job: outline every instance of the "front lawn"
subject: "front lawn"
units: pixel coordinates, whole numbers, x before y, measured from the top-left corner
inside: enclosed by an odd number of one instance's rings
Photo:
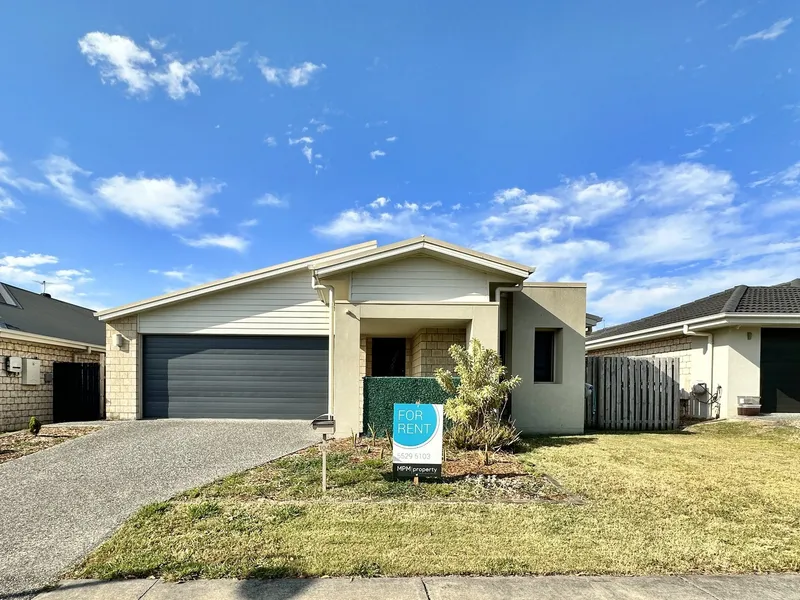
[[[73,438],[81,436],[96,430],[96,427],[62,426],[44,426],[36,436],[25,430],[2,434],[0,434],[0,463],[24,456],[50,447]]]
[[[406,491],[410,486],[375,477],[387,466],[370,456],[354,467],[333,457],[330,476],[337,489],[323,500],[314,490],[317,483],[312,472],[313,455],[291,457],[142,509],[71,574],[76,577],[260,577],[342,575],[545,574],[566,573],[621,574],[788,571],[800,570],[800,428],[765,423],[728,422],[697,425],[679,434],[639,433],[533,438],[524,453],[509,461],[529,473],[535,490],[526,502],[508,502],[482,490],[468,498],[463,488],[441,494],[443,487]],[[566,489],[583,499],[583,503],[564,501],[563,490],[541,474],[547,473]],[[443,485],[474,485],[458,478]],[[368,477],[357,474],[367,460]]]

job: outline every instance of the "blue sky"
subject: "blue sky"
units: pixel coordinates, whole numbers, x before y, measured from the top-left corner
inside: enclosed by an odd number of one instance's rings
[[[423,233],[537,266],[536,280],[581,280],[589,283],[589,309],[615,324],[738,284],[771,284],[800,276],[800,28],[795,3],[784,1],[614,2],[612,11],[599,3],[325,2],[82,2],[77,5],[29,0],[0,7],[0,280],[36,290],[44,278],[55,296],[99,309],[372,238],[384,244]]]

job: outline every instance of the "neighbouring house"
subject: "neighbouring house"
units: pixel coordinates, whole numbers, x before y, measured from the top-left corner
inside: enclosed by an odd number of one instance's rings
[[[62,415],[68,417],[75,414],[81,391],[71,395],[74,372],[80,372],[82,365],[100,365],[88,369],[97,379],[92,388],[97,402],[91,415],[94,419],[102,415],[102,368],[105,350],[105,326],[93,314],[92,310],[55,299],[46,294],[38,294],[0,282],[0,431],[8,431],[26,427],[31,416],[35,416],[44,423],[54,422],[54,384],[65,391]],[[62,373],[60,380],[55,381],[58,372]]]
[[[448,346],[478,338],[485,346],[498,350],[512,372],[524,380],[513,396],[512,416],[525,432],[574,433],[583,431],[585,283],[526,283],[534,268],[423,236],[384,246],[368,242],[270,267],[96,313],[107,325],[107,417],[121,419],[180,417],[311,419],[326,412],[334,415],[341,434],[363,431],[364,377],[432,377],[438,367],[452,367]]]
[[[740,397],[759,397],[762,413],[800,413],[800,279],[773,286],[738,286],[645,318],[593,332],[586,340],[587,354],[591,356],[637,356],[680,357],[680,392],[693,415],[703,417],[730,417],[736,415]]]

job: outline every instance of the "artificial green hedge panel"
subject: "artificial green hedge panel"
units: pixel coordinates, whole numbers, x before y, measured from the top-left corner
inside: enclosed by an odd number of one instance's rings
[[[422,403],[443,404],[448,396],[438,383],[435,378],[409,377],[364,377],[364,433],[369,434],[371,425],[378,437],[384,437],[387,431],[391,432],[393,424],[393,403]]]

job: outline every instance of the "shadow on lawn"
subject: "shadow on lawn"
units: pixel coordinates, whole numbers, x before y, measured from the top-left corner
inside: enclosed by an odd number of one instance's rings
[[[520,445],[522,450],[533,450],[546,447],[561,447],[597,443],[597,438],[593,436],[584,434],[579,436],[536,436],[523,438]]]

